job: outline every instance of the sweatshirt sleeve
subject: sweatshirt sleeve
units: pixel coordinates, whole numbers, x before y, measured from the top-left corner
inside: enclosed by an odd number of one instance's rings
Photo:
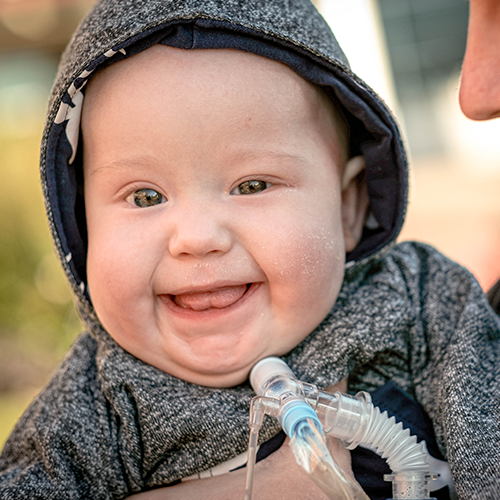
[[[77,341],[63,363],[45,389],[33,402],[17,424],[6,444],[0,457],[0,500],[73,499],[91,498],[95,500],[104,499],[124,498],[128,492],[123,476],[113,434],[112,417],[100,388],[95,361],[96,343],[87,335],[83,335]]]
[[[491,308],[480,286],[470,272],[425,245],[413,244],[413,248],[419,257],[413,261],[420,263],[410,271],[416,279],[408,280],[415,307],[420,309],[419,322],[415,329],[421,332],[410,340],[413,352],[411,358],[417,397],[433,421],[438,442],[449,463],[459,498],[468,500],[497,498],[500,490],[500,319]]]

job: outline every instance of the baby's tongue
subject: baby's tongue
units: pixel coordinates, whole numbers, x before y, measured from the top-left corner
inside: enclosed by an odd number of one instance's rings
[[[188,293],[176,295],[173,301],[180,307],[199,311],[206,310],[210,308],[225,308],[235,303],[243,296],[247,289],[246,285],[239,285],[226,287],[212,291],[196,293]]]

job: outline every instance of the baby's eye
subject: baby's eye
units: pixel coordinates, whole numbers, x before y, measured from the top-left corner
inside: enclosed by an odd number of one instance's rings
[[[143,208],[151,207],[165,202],[166,198],[159,192],[153,189],[149,188],[144,188],[136,191],[129,197],[129,201],[138,207]]]
[[[240,183],[230,194],[247,195],[257,193],[263,191],[268,188],[270,184],[264,181],[260,180],[250,180]]]

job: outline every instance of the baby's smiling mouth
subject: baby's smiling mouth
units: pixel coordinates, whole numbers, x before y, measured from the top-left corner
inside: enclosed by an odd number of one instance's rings
[[[227,286],[208,291],[192,292],[184,293],[170,296],[172,301],[178,306],[184,309],[190,309],[196,311],[203,311],[211,309],[222,309],[230,306],[237,302],[243,297],[250,287],[252,283],[237,285]]]

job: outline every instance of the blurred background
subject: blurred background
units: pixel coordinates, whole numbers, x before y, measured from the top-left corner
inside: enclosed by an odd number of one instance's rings
[[[353,69],[379,93],[394,111],[400,123],[409,149],[412,171],[411,204],[401,239],[415,239],[433,244],[444,253],[469,268],[486,291],[500,276],[500,129],[500,120],[486,123],[471,122],[461,115],[457,101],[460,66],[465,47],[468,10],[468,0],[316,0],[316,4],[332,27],[349,58]],[[38,150],[47,102],[60,54],[74,29],[93,3],[89,0],[0,0],[0,448],[28,403],[44,384],[81,328],[73,307],[69,290],[52,250],[38,178]]]

